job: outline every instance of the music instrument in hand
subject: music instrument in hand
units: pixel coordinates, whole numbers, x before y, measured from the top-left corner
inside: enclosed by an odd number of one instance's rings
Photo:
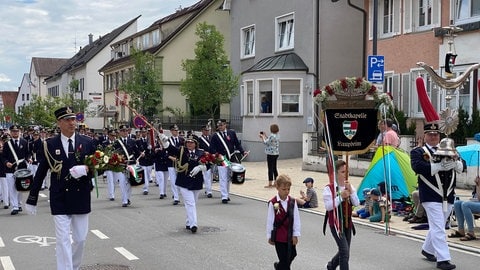
[[[14,173],[15,184],[16,190],[21,192],[30,190],[33,183],[33,173],[28,169],[19,169],[14,172]]]

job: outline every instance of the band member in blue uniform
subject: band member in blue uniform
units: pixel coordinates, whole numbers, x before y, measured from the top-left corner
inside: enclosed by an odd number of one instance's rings
[[[88,170],[87,166],[83,165],[85,157],[94,153],[93,141],[87,137],[75,133],[76,123],[75,114],[70,107],[64,107],[54,111],[61,134],[47,140],[43,145],[43,151],[39,151],[39,165],[26,204],[27,212],[35,215],[39,192],[43,181],[49,170],[51,171],[51,183],[49,196],[51,212],[54,218],[56,241],[56,257],[58,270],[76,270],[80,268],[83,253],[88,230],[88,215],[91,211],[92,172]]]
[[[153,154],[154,154],[151,143],[149,140],[147,128],[143,127],[140,130],[140,138],[136,140],[138,150],[140,154],[138,160],[139,164],[142,168],[144,173],[145,181],[143,189],[143,195],[148,195],[149,187],[149,182],[151,178],[151,174],[153,167]]]
[[[197,138],[199,145],[199,149],[201,149],[205,151],[209,151],[210,147],[211,136],[210,133],[210,127],[206,125],[201,127],[201,132],[202,134]],[[212,198],[212,182],[213,178],[212,174],[212,170],[211,168],[209,169],[203,173],[205,190],[205,194],[206,194],[208,198]]]
[[[108,197],[110,201],[114,201],[115,199],[115,182],[114,175],[112,170],[105,170],[104,173],[107,183],[107,189]],[[107,138],[103,141],[102,146],[105,148],[110,146],[110,144],[112,148],[115,143],[117,138],[116,137],[117,135],[115,129],[111,129],[107,131]]]
[[[176,166],[177,173],[176,184],[179,188],[183,198],[187,216],[186,221],[186,229],[190,230],[192,233],[196,233],[198,228],[197,221],[197,216],[196,205],[200,191],[203,187],[203,179],[202,172],[206,171],[209,165],[200,163],[200,159],[204,154],[203,150],[198,149],[198,143],[193,136],[187,137],[185,141],[185,145],[178,148],[170,144],[167,138],[164,134],[160,134],[163,146],[170,152],[174,153],[177,157]]]
[[[17,191],[15,186],[15,182],[14,173],[19,169],[23,169],[27,168],[28,161],[31,163],[31,153],[28,146],[28,142],[20,136],[20,127],[17,125],[13,125],[9,127],[10,131],[11,138],[4,146],[2,155],[4,164],[6,167],[6,178],[8,185],[8,190],[10,205],[12,208],[11,215],[15,215],[22,211],[21,205],[22,199],[22,193]]]
[[[168,166],[171,164],[171,160],[168,158],[169,154],[168,150],[164,148],[160,140],[157,140],[155,146],[153,159],[154,161],[155,172],[156,182],[159,188],[159,195],[160,193],[159,199],[164,199],[166,196],[166,186],[169,174],[168,170]]]
[[[235,151],[239,151],[242,156],[248,155],[248,152],[244,151],[240,142],[237,137],[235,131],[227,128],[227,124],[225,119],[222,119],[217,122],[217,126],[218,130],[212,137],[210,147],[210,153],[219,153],[229,160],[232,160]],[[230,177],[230,167],[218,166],[218,170],[219,178],[220,188],[222,203],[227,204],[230,199],[229,197]]]
[[[177,173],[175,167],[175,163],[177,158],[172,152],[169,156],[170,161],[171,160],[170,164],[168,168],[170,184],[173,197],[174,200],[173,205],[178,205],[179,201],[179,190],[177,186],[175,185]],[[173,145],[178,148],[182,146],[184,146],[184,138],[180,136],[179,135],[179,129],[177,125],[174,125],[170,126],[171,137],[169,139],[169,144]]]
[[[448,218],[451,212],[455,198],[456,174],[462,172],[466,167],[463,160],[456,158],[439,158],[436,152],[445,147],[448,143],[451,139],[447,138],[440,140],[440,132],[438,123],[428,123],[424,125],[424,146],[415,148],[410,152],[411,160],[411,166],[413,170],[418,176],[418,185],[420,200],[427,214],[428,220],[429,230],[424,242],[421,253],[429,261],[437,262],[437,268],[447,270],[457,268],[454,264],[450,263],[451,258],[448,245],[446,238],[445,225]],[[450,150],[454,150],[454,146],[450,145]]]
[[[127,165],[133,165],[136,163],[136,159],[139,155],[138,149],[136,143],[134,139],[128,138],[128,132],[129,128],[125,125],[120,125],[119,130],[119,136],[115,142],[114,147],[115,151],[123,155],[127,161]],[[126,207],[130,206],[131,186],[129,182],[128,171],[122,172],[113,172],[114,180],[118,180],[120,188],[122,195],[122,207]]]

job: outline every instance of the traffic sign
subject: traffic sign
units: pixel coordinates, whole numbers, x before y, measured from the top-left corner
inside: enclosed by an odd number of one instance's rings
[[[376,55],[372,55],[368,56],[367,80],[374,83],[383,83],[384,79],[384,56]]]
[[[134,126],[137,128],[141,128],[146,126],[146,124],[145,117],[143,116],[138,116],[138,115],[134,117],[133,122]]]
[[[76,120],[79,122],[83,122],[84,118],[84,114],[79,112],[79,113],[76,114]]]

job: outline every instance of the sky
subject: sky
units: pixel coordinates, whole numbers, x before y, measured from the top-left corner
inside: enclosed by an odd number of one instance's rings
[[[0,0],[0,91],[17,91],[24,74],[29,73],[32,57],[71,58],[82,47],[88,44],[88,34],[93,34],[95,40],[140,15],[137,24],[138,31],[145,29],[157,20],[175,12],[180,6],[184,8],[194,4],[200,0]]]

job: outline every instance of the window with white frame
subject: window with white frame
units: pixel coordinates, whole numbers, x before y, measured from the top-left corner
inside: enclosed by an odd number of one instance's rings
[[[296,114],[300,113],[300,97],[302,81],[301,79],[280,79],[279,82],[280,95],[281,105],[281,109],[280,114],[287,114],[292,113]]]
[[[396,108],[400,107],[401,98],[400,83],[400,78],[399,74],[395,74],[392,72],[385,72],[384,79],[384,83],[383,92],[385,93],[389,93],[393,99],[393,102]]]
[[[456,24],[472,22],[479,21],[480,19],[480,0],[457,0],[455,4],[455,22]]]
[[[255,106],[254,105],[254,88],[253,81],[245,81],[245,85],[244,89],[246,89],[246,104],[247,108],[246,113],[248,115],[253,115]]]
[[[276,26],[275,30],[276,36],[276,51],[280,51],[284,50],[293,49],[294,47],[294,13],[282,16],[276,18]]]
[[[413,78],[412,82],[413,86],[411,87],[412,91],[417,91],[416,80],[419,76],[423,78],[424,83],[426,92],[430,100],[433,107],[437,112],[440,111],[440,92],[434,84],[431,79],[430,75],[422,71],[416,71],[412,73],[411,79]],[[424,117],[422,108],[418,99],[418,98],[412,100],[415,102],[415,106],[413,106],[414,110],[414,117]]]
[[[441,1],[433,0],[404,0],[404,32],[406,33],[410,32],[427,31],[431,31],[432,28],[436,27],[440,27],[441,7]]]
[[[377,38],[387,38],[396,35],[400,34],[400,30],[401,20],[400,15],[401,7],[400,5],[401,1],[395,0],[378,0],[377,18]],[[374,21],[373,19],[373,15],[370,15],[370,38],[373,38],[373,25]],[[373,0],[370,0],[370,14],[373,14]]]
[[[150,40],[149,42],[150,38],[150,33],[147,33],[142,36],[143,42],[143,47],[141,48],[145,49],[150,47]]]
[[[160,44],[160,30],[157,29],[152,32],[152,40],[153,46],[155,46],[159,44]]]
[[[241,29],[241,58],[244,58],[251,57],[255,56],[255,26],[252,25]]]
[[[262,114],[271,114],[272,112],[272,102],[273,84],[273,80],[269,79],[271,80],[258,80],[258,84],[259,102],[260,100],[259,108],[259,112]]]
[[[470,77],[470,79],[465,81],[463,85],[462,85],[456,90],[449,93],[452,99],[450,101],[449,107],[456,109],[462,108],[464,110],[470,115],[472,114],[471,105],[472,100],[471,99],[471,88],[473,87],[471,83],[471,78],[473,77]],[[456,74],[456,76],[460,76],[465,72],[460,72]]]

